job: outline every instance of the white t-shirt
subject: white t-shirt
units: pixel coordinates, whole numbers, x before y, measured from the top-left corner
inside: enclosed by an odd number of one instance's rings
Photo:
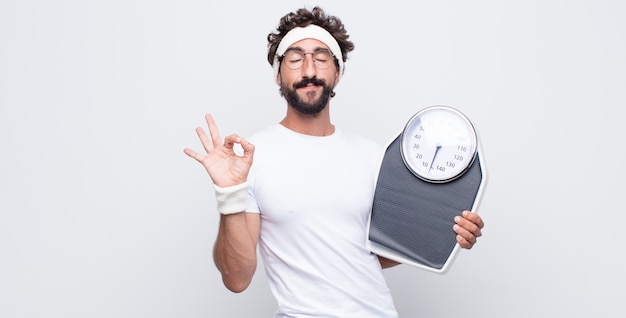
[[[377,317],[397,317],[392,298],[383,276],[378,259],[365,248],[366,227],[374,193],[375,179],[382,154],[382,148],[373,142],[337,128],[332,136],[320,137],[299,134],[277,124],[256,134],[249,139],[255,146],[254,160],[249,176],[250,203],[247,211],[261,213],[261,228],[259,246],[270,287],[279,305],[275,317]]]

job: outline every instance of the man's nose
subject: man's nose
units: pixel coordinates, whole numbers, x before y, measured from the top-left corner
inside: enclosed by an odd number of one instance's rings
[[[317,73],[317,69],[314,62],[312,54],[305,54],[305,55],[302,68],[303,76],[307,78],[311,78],[315,77]]]

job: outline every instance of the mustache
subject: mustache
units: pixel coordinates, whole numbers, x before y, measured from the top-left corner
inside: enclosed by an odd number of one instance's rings
[[[294,88],[296,89],[304,87],[310,84],[312,84],[316,86],[325,86],[325,81],[321,79],[318,79],[314,77],[315,78],[307,78],[294,84]]]

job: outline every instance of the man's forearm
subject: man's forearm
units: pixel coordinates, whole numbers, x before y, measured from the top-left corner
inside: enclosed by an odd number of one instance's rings
[[[259,227],[255,219],[256,215],[248,216],[248,213],[238,213],[229,215],[221,215],[219,229],[213,253],[215,263],[218,269],[221,273],[224,284],[229,290],[238,293],[246,289],[249,285],[256,269],[257,263],[256,243],[258,238]]]

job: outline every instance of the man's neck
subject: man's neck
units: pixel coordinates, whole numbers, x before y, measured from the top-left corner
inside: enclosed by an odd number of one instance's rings
[[[301,114],[289,107],[287,111],[287,114],[280,124],[289,129],[298,133],[314,136],[327,136],[332,135],[335,131],[335,126],[331,123],[328,106],[318,114],[308,115]]]

